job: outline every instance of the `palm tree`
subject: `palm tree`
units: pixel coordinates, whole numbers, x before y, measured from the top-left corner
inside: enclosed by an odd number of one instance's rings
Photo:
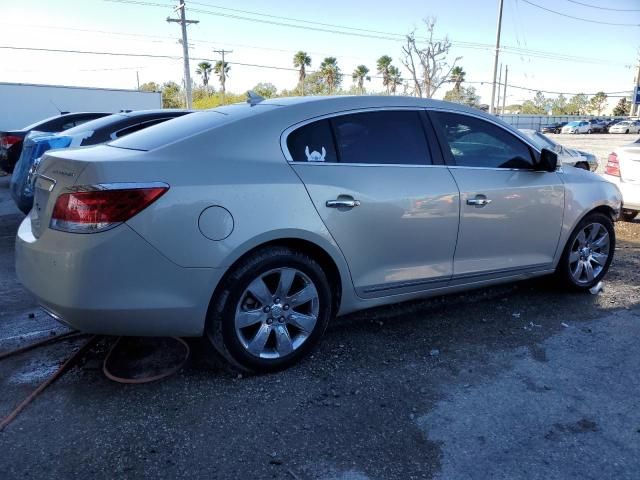
[[[209,81],[210,75],[214,67],[208,61],[204,61],[199,63],[196,70],[196,74],[201,75],[204,87],[207,89]]]
[[[293,63],[294,67],[299,69],[299,84],[301,91],[301,95],[304,95],[304,83],[306,76],[306,67],[311,66],[311,58],[306,52],[302,51],[298,51],[293,58]]]
[[[362,95],[364,92],[364,79],[370,81],[371,77],[368,76],[369,70],[364,64],[357,66],[352,75],[353,80],[357,83],[358,92]]]
[[[452,69],[450,76],[451,80],[450,81],[454,82],[454,90],[458,93],[460,92],[461,84],[464,82],[466,74],[462,67],[457,66]]]
[[[341,74],[340,73],[340,69],[337,63],[337,59],[334,57],[326,57],[320,66],[320,72],[321,76],[326,83],[329,89],[329,95],[333,94],[335,87],[339,83]]]
[[[402,79],[400,70],[396,67],[391,65],[389,68],[389,80],[390,90],[392,94],[396,94],[397,86],[401,84],[403,79]]]
[[[390,72],[389,72],[391,65],[392,61],[393,61],[391,57],[387,55],[382,55],[377,61],[377,71],[383,78],[383,86],[385,86],[387,90],[387,94],[391,93],[390,92]]]
[[[218,77],[221,84],[221,88],[223,99],[226,92],[226,79],[230,70],[230,65],[225,60],[223,69],[223,61],[217,61],[214,67],[214,72]]]

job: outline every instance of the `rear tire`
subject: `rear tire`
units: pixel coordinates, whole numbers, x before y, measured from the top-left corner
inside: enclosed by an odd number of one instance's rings
[[[568,240],[556,271],[556,276],[562,285],[573,291],[587,291],[603,279],[607,272],[612,261],[615,249],[615,231],[611,218],[603,213],[595,212],[589,214],[583,219],[579,223],[571,234]]]
[[[637,217],[639,213],[638,211],[630,210],[623,210],[620,217],[624,221],[629,222],[633,222],[636,217]]]
[[[275,246],[262,249],[252,254],[235,267],[225,279],[210,309],[207,320],[206,335],[215,349],[234,366],[243,371],[254,373],[272,372],[290,367],[309,354],[318,343],[332,317],[332,294],[326,274],[318,263],[307,254],[285,247]]]

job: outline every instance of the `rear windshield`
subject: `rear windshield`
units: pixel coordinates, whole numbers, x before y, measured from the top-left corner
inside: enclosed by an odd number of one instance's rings
[[[72,135],[89,131],[95,131],[99,129],[112,124],[127,117],[121,114],[113,114],[100,118],[83,123],[80,125],[71,128],[62,132],[66,135]]]
[[[109,145],[115,147],[146,151],[155,149],[160,147],[202,132],[214,127],[224,121],[227,115],[214,111],[202,111],[176,118],[169,122],[165,122],[128,135],[109,143]]]

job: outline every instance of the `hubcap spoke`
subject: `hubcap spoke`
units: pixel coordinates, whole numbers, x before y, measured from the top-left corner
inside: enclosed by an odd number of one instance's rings
[[[597,237],[601,229],[602,228],[600,224],[593,224],[588,239],[589,243],[593,243]]]
[[[289,323],[301,330],[307,334],[311,333],[317,321],[317,317],[313,315],[308,315],[297,313],[293,313],[288,319],[288,323]]]
[[[254,297],[264,305],[270,305],[272,301],[272,295],[267,286],[261,277],[255,280],[251,283],[247,289]]]
[[[592,264],[588,261],[584,263],[584,267],[587,278],[588,281],[592,281],[595,277],[593,268]]]
[[[276,337],[276,345],[277,351],[280,356],[284,356],[290,353],[294,350],[293,344],[288,330],[285,325],[281,325],[275,329]]]
[[[280,277],[276,293],[276,296],[280,298],[287,298],[296,275],[296,271],[292,269],[282,269],[280,273]]]
[[[594,252],[591,254],[593,261],[597,263],[599,265],[604,266],[607,260],[608,256],[608,255],[602,253]]]
[[[598,248],[604,248],[608,246],[609,242],[609,237],[608,232],[606,232],[599,238],[598,238],[592,242],[593,247]]]
[[[259,329],[255,336],[248,345],[247,349],[254,355],[259,356],[263,351],[269,337],[271,331],[271,327],[267,324],[263,324]]]
[[[266,314],[261,310],[250,310],[246,311],[240,311],[236,316],[236,324],[237,328],[245,328],[260,322],[266,320]]]
[[[584,247],[586,244],[586,236],[584,231],[581,231],[579,235],[576,237],[576,241],[577,241],[580,247]]]
[[[292,307],[296,307],[304,304],[317,297],[317,292],[315,288],[311,285],[306,285],[304,288],[290,297],[287,298],[287,301]]]
[[[580,279],[582,275],[584,267],[584,263],[582,261],[578,261],[575,270],[573,271],[573,275],[576,280],[580,281]]]
[[[580,256],[580,253],[577,251],[572,251],[569,256],[569,263],[572,264],[579,260]]]

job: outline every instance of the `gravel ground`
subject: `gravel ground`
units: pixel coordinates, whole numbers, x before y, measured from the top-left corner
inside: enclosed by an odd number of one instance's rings
[[[164,381],[140,386],[125,386],[106,380],[100,369],[110,338],[104,339],[79,364],[48,389],[0,435],[0,478],[95,478],[322,479],[491,479],[637,478],[640,467],[640,275],[640,223],[617,223],[618,244],[614,262],[601,295],[583,295],[561,292],[544,279],[362,312],[334,321],[314,357],[289,370],[273,375],[242,378],[227,370],[198,340],[192,340],[193,358],[180,373]],[[0,352],[65,329],[37,313],[33,298],[17,283],[13,266],[13,236],[21,217],[8,201],[6,179],[0,179]],[[0,362],[0,416],[6,414],[80,345],[80,340],[71,340]]]
[[[639,134],[593,134],[589,135],[585,134],[578,135],[572,134],[549,134],[549,137],[555,141],[565,146],[593,153],[598,158],[599,164],[598,172],[603,172],[607,162],[608,155],[617,147],[625,145],[633,142],[640,138]]]

